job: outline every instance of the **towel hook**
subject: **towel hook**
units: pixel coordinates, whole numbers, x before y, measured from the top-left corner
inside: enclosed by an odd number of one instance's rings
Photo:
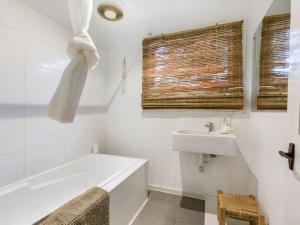
[[[288,159],[288,161],[289,169],[292,170],[294,169],[295,153],[295,144],[291,143],[290,142],[288,151],[287,153],[282,151],[279,151],[280,156],[284,157],[284,158]]]

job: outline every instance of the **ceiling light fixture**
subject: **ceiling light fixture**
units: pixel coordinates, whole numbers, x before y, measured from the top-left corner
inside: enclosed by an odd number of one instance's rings
[[[100,4],[97,9],[99,15],[103,18],[110,21],[117,21],[123,18],[123,13],[121,8],[114,3],[102,3],[104,4]]]

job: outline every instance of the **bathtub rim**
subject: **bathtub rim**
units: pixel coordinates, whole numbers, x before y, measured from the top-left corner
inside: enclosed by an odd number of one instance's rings
[[[113,174],[113,176],[103,181],[97,185],[95,186],[103,188],[105,190],[109,193],[110,192],[116,187],[124,180],[129,177],[132,173],[142,166],[148,163],[148,160],[131,157],[117,155],[106,153],[101,153],[99,154],[89,154],[76,159],[65,163],[47,170],[41,172],[25,178],[13,183],[0,187],[0,197],[6,194],[8,194],[23,187],[29,186],[28,181],[40,177],[44,175],[49,174],[54,171],[58,170],[72,164],[80,161],[86,158],[90,157],[94,155],[100,156],[102,155],[125,159],[134,159],[138,161],[134,163],[118,172],[117,174]],[[116,180],[117,185],[110,185],[110,184],[115,178]],[[131,173],[130,174],[127,170],[131,171]]]

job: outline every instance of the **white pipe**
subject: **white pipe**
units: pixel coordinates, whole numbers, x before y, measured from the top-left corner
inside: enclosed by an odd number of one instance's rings
[[[198,154],[198,169],[200,173],[204,172],[205,162],[206,155],[205,157],[205,155],[207,154]]]

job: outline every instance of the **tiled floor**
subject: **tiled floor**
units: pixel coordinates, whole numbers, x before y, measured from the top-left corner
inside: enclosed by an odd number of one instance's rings
[[[135,221],[132,225],[218,225],[216,216],[215,212],[215,208],[216,202],[214,198],[206,201],[187,197],[183,197],[164,193],[155,191],[151,191],[149,194],[149,199],[147,203]],[[249,223],[240,222],[236,220],[227,221],[227,225],[244,225]]]
[[[209,215],[206,221],[205,205],[205,201],[191,198],[178,196],[155,191],[150,192],[149,200],[142,211],[133,224],[134,225],[216,225],[216,220],[215,215]],[[211,221],[212,223],[208,222]]]

